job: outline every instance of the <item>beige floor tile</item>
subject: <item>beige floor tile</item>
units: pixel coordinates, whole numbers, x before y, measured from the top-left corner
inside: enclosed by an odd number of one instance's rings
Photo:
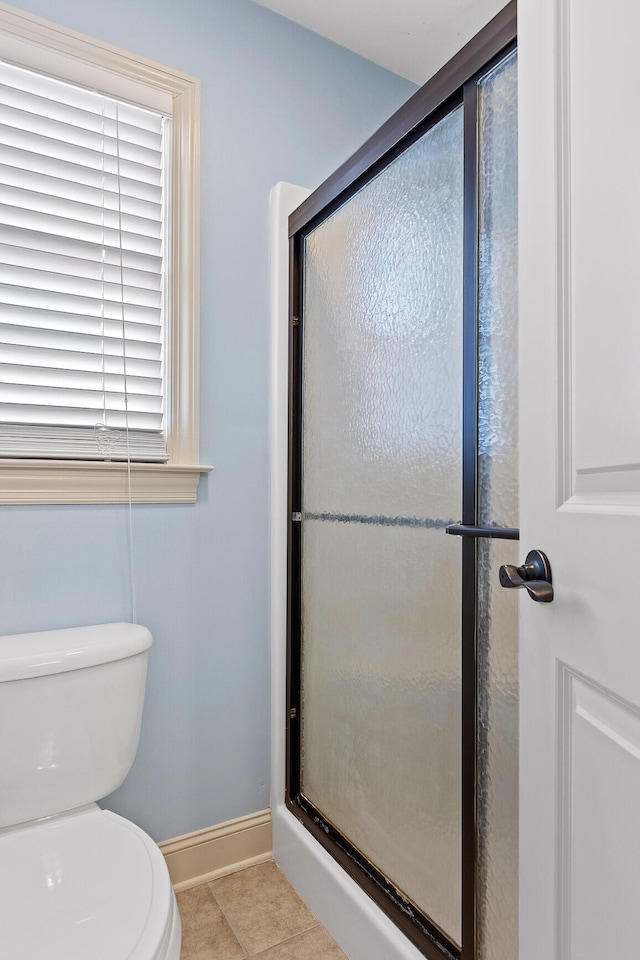
[[[243,960],[245,953],[231,929],[209,887],[205,884],[177,894],[177,898],[182,925],[182,943],[180,960]]]
[[[211,882],[211,887],[238,937],[251,957],[252,956],[317,925],[318,921],[294,890],[272,861]]]
[[[346,960],[346,957],[323,927],[316,927],[301,934],[285,942],[275,946],[257,955],[255,960]]]

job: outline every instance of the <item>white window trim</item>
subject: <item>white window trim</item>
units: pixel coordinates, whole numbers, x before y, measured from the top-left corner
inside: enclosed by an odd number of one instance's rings
[[[199,437],[200,139],[200,81],[196,78],[81,34],[0,2],[0,58],[44,72],[63,80],[99,89],[107,94],[161,110],[171,104],[172,124],[172,196],[170,230],[170,328],[168,332],[170,387],[166,398],[168,463],[131,463],[131,499],[135,502],[195,502],[201,473],[213,469],[198,463]],[[114,462],[20,459],[0,458],[0,504],[53,503],[116,503],[129,501],[127,464]]]

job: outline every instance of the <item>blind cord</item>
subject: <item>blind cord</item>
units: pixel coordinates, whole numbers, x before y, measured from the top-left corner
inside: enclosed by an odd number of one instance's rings
[[[125,415],[125,431],[128,499],[128,538],[129,572],[131,603],[131,622],[137,623],[137,612],[135,574],[132,498],[131,469],[131,462],[129,438],[129,421],[127,375],[125,312],[122,241],[121,177],[120,150],[119,106],[116,102],[116,153],[119,255],[120,292],[121,300],[122,344],[124,397]]]

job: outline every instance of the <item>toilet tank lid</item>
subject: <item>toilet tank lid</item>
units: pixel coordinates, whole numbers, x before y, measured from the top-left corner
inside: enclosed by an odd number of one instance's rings
[[[148,649],[153,639],[147,627],[125,622],[118,622],[29,633],[0,636],[0,682],[31,678],[70,671],[127,658]]]

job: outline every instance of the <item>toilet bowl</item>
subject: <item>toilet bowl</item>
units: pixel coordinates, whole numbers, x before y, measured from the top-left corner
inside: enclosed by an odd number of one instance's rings
[[[150,838],[131,822],[93,805],[68,815],[55,816],[30,826],[5,829],[0,835],[0,939],[3,957],[25,960],[106,960],[133,958],[137,960],[165,960],[179,956],[180,928],[175,900],[162,854]]]
[[[132,624],[114,624],[0,638],[0,956],[18,960],[145,960],[178,960],[180,951],[180,919],[166,864],[156,844],[137,826],[93,802],[118,787],[132,763],[138,743],[150,633]]]

